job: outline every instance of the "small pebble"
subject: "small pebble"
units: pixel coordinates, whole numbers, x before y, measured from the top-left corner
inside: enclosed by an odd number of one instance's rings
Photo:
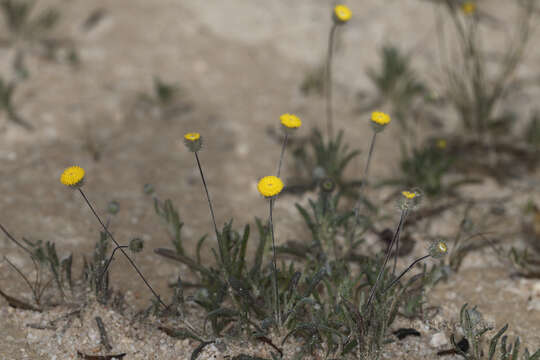
[[[430,341],[430,346],[435,347],[433,348],[438,348],[440,347],[448,344],[448,340],[444,332],[438,332],[433,335]]]

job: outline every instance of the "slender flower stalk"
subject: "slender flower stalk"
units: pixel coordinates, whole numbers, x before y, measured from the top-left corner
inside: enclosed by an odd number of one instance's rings
[[[401,217],[393,237],[387,249],[384,261],[379,271],[375,282],[371,290],[365,307],[369,310],[374,297],[375,293],[380,282],[384,271],[391,254],[391,251],[403,227],[403,225],[408,214],[408,210],[403,210],[401,213]]]
[[[93,214],[103,228],[108,237],[113,241],[116,247],[113,251],[113,256],[116,250],[120,250],[151,292],[162,306],[166,309],[169,307],[161,300],[161,298],[149,283],[130,256],[125,252],[124,247],[119,244],[98,215],[91,203],[82,189],[85,173],[84,169],[78,166],[72,166],[65,169],[60,178],[61,183],[69,187],[77,189],[80,193]],[[107,269],[112,258],[107,263]]]
[[[278,166],[277,172],[277,176],[279,179],[283,159],[289,135],[290,132],[295,130],[299,128],[302,123],[299,117],[292,114],[286,113],[280,116],[280,121],[282,125],[285,130],[285,136],[281,150]]]
[[[428,255],[423,256],[415,260],[397,277],[388,285],[386,289],[384,289],[382,293],[384,293],[386,292],[396,284],[399,280],[419,262],[429,257],[430,257],[429,253]]]
[[[364,170],[363,179],[360,185],[358,198],[355,205],[354,209],[354,213],[355,223],[352,233],[353,238],[355,236],[356,228],[358,223],[359,215],[359,211],[362,199],[363,190],[368,183],[368,178],[370,166],[376,140],[377,134],[383,131],[389,123],[390,123],[391,119],[389,115],[382,112],[374,111],[371,116],[370,122],[373,132],[371,140],[367,159],[366,164]]]
[[[344,5],[338,5],[334,7],[333,14],[333,23],[329,34],[328,45],[328,49],[325,72],[325,84],[326,106],[327,134],[329,142],[333,137],[333,119],[332,96],[332,65],[335,35],[338,26],[343,25],[349,21],[352,15],[350,9]]]
[[[446,255],[448,251],[447,245],[444,241],[440,240],[441,241],[436,241],[431,243],[428,249],[428,254],[421,257],[413,261],[405,270],[401,272],[399,276],[394,279],[387,287],[383,292],[383,293],[387,292],[391,288],[409,271],[418,263],[429,257],[432,257],[436,259],[440,258]]]
[[[216,222],[213,208],[211,199],[209,193],[200,161],[197,152],[194,152],[197,164],[201,177],[202,182],[204,187],[207,198],[208,203],[211,215],[211,216],[212,221],[217,238],[219,242],[219,233]]]
[[[376,140],[377,132],[373,132],[372,138],[370,144],[367,161],[366,160],[366,165],[364,171],[364,179],[361,184],[362,185],[367,184],[370,165],[370,164],[373,152]]]
[[[130,256],[125,252],[124,247],[117,242],[112,234],[105,225],[93,207],[85,194],[81,188],[77,188],[94,215],[97,219],[103,228],[106,233],[111,239],[115,244],[116,247],[113,251],[113,255],[116,250],[119,249],[129,262],[141,278],[145,284],[152,293],[163,307],[166,309],[169,307],[161,300],[161,298],[151,286]]]
[[[276,315],[276,323],[279,329],[281,326],[281,316],[279,294],[278,289],[278,285],[276,255],[276,250],[274,230],[273,221],[273,210],[274,198],[271,198],[269,202],[269,225],[271,233],[273,254],[272,260],[273,264],[273,280],[274,296],[274,300]]]
[[[391,254],[394,244],[396,244],[395,256],[394,259],[393,274],[395,274],[395,270],[398,253],[398,244],[401,232],[404,226],[407,217],[410,211],[414,209],[419,203],[421,199],[421,192],[418,190],[413,190],[411,191],[402,191],[401,195],[398,201],[398,206],[401,211],[400,220],[391,242],[387,248],[384,261],[378,273],[375,283],[372,288],[366,304],[368,310],[372,302],[378,286],[381,280],[384,271]]]
[[[293,114],[285,113],[280,116],[280,121],[285,130],[285,136],[280,155],[276,177],[267,177],[260,180],[258,188],[261,194],[266,197],[270,196],[269,207],[269,225],[271,233],[273,253],[273,273],[274,303],[276,314],[276,323],[280,329],[281,325],[281,315],[279,298],[277,272],[275,240],[273,222],[273,208],[277,195],[283,189],[283,184],[280,178],[281,169],[289,133],[297,129],[301,126],[302,122],[300,118]],[[262,181],[266,179],[266,183]]]
[[[328,45],[328,50],[326,62],[325,75],[325,86],[326,108],[327,135],[329,140],[333,138],[333,120],[332,97],[332,70],[331,72],[333,54],[334,42],[335,35],[337,28],[338,24],[334,22],[332,25],[329,36]]]
[[[279,329],[281,326],[281,317],[277,274],[276,251],[274,230],[273,221],[273,205],[276,197],[282,190],[284,186],[280,178],[275,176],[266,176],[260,180],[257,187],[260,194],[269,199],[269,227],[272,240],[273,256],[273,279],[274,301],[275,319]]]
[[[220,243],[220,238],[218,230],[212,203],[209,193],[207,185],[202,168],[200,160],[198,154],[202,147],[202,136],[198,133],[194,132],[192,133],[186,133],[184,136],[184,143],[188,150],[194,153],[196,161],[200,174],[203,185],[207,199],[208,204],[211,216],[212,223],[214,228],[218,243]],[[219,246],[220,255],[221,255],[223,259],[221,246]]]
[[[280,177],[280,173],[285,150],[288,139],[289,133],[287,132],[286,131],[285,136],[281,150],[278,166],[277,173],[276,177]]]

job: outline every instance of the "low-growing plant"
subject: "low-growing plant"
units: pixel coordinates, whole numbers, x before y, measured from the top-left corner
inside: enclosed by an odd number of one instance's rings
[[[138,95],[137,104],[142,110],[149,112],[151,116],[166,120],[169,120],[186,113],[192,110],[192,105],[187,99],[185,90],[178,84],[167,82],[156,76],[153,80],[152,92],[148,93],[141,93]]]
[[[363,113],[365,109],[388,106],[403,131],[409,135],[413,135],[415,130],[411,124],[410,118],[411,110],[415,107],[414,103],[417,99],[421,99],[426,96],[427,90],[426,86],[420,79],[410,64],[411,60],[409,56],[402,53],[398,47],[388,44],[380,48],[380,54],[381,62],[379,68],[369,68],[366,73],[378,92],[374,99],[370,99],[367,105],[364,105],[358,110]],[[416,125],[416,120],[411,123]]]
[[[286,187],[285,191],[294,192],[303,192],[309,190],[313,190],[322,179],[328,178],[332,179],[345,196],[354,197],[359,193],[355,190],[363,183],[359,180],[346,181],[344,172],[347,166],[351,161],[360,154],[360,150],[350,150],[349,146],[343,142],[343,131],[340,131],[335,138],[329,141],[325,141],[320,131],[315,128],[312,131],[309,141],[310,149],[303,145],[294,149],[292,154],[298,165],[296,167],[301,173],[297,184]]]
[[[17,86],[16,82],[12,81],[7,82],[0,78],[0,110],[6,113],[7,119],[29,131],[34,129],[33,125],[29,123],[20,116],[17,111],[13,102],[13,97]]]
[[[467,350],[457,344],[454,334],[451,337],[451,341],[454,346],[456,352],[468,360],[516,360],[520,359],[525,360],[536,360],[540,359],[540,349],[531,355],[527,348],[521,353],[521,344],[518,336],[513,343],[507,344],[508,337],[504,334],[508,328],[508,324],[502,327],[489,341],[489,347],[486,348],[485,334],[494,328],[487,325],[483,318],[482,314],[478,311],[476,307],[471,308],[466,304],[462,306],[460,313],[460,325],[463,330],[466,339],[468,343]]]
[[[72,289],[73,283],[71,270],[73,258],[71,254],[65,257],[60,260],[56,250],[55,244],[49,241],[45,242],[41,240],[33,241],[23,238],[22,242],[17,240],[0,224],[0,228],[6,237],[24,251],[31,259],[34,269],[34,279],[30,280],[29,276],[25,275],[15,264],[6,257],[4,259],[17,273],[23,279],[25,283],[32,292],[33,300],[38,309],[42,308],[45,305],[42,298],[46,291],[50,286],[53,281],[56,285],[56,289],[60,292],[62,301],[65,299],[65,291],[67,288]]]
[[[16,48],[20,63],[24,65],[24,58],[29,51],[35,50],[35,45],[39,46],[46,58],[55,60],[58,50],[63,49],[67,50],[66,60],[73,65],[78,64],[78,57],[76,49],[73,43],[70,39],[51,36],[51,32],[56,26],[60,18],[60,13],[59,8],[49,7],[36,14],[36,7],[39,1],[35,0],[2,0],[0,3],[0,9],[5,21],[9,37],[2,42]]]
[[[483,44],[482,38],[485,24],[481,15],[482,9],[473,2],[466,2],[462,4],[451,0],[445,0],[438,2],[449,16],[458,40],[458,49],[452,50],[449,54],[441,53],[443,59],[442,70],[446,77],[445,85],[449,100],[458,114],[465,128],[469,131],[474,132],[479,139],[484,140],[493,122],[497,120],[496,109],[512,89],[513,76],[523,59],[526,47],[531,37],[532,31],[532,19],[535,12],[535,0],[518,1],[514,3],[518,9],[519,14],[515,22],[517,30],[515,38],[508,42],[506,48],[495,56],[496,61],[492,61],[492,49],[488,52]],[[445,41],[444,26],[439,26],[441,41]],[[492,33],[494,29],[487,30]]]
[[[540,112],[536,111],[531,117],[524,131],[524,135],[526,142],[540,150]]]

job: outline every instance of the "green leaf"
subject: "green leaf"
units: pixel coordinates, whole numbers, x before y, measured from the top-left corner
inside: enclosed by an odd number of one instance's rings
[[[496,350],[497,342],[498,344],[499,339],[508,328],[508,324],[507,323],[504,327],[499,330],[495,336],[491,339],[490,344],[488,359],[488,360],[492,360]]]

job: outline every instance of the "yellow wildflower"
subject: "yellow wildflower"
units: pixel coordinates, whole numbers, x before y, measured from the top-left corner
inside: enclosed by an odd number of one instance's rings
[[[467,15],[471,15],[475,13],[476,9],[476,5],[474,2],[470,1],[466,1],[462,3],[461,8],[464,14]]]
[[[444,139],[439,139],[436,144],[437,148],[441,149],[445,149],[447,146],[447,141]]]
[[[85,176],[85,172],[83,168],[78,166],[72,166],[65,169],[61,175],[60,180],[62,184],[68,186],[73,187],[77,187],[82,185]]]
[[[343,5],[336,5],[334,9],[334,19],[335,19],[337,23],[345,23],[351,19],[352,13],[350,9],[347,6]]]
[[[191,132],[193,133],[186,133],[184,136],[184,143],[187,148],[192,152],[197,152],[201,149],[202,145],[202,138],[200,134],[196,132]]]
[[[390,116],[382,112],[376,111],[374,112],[372,112],[371,121],[379,125],[387,125],[391,120]]]
[[[402,193],[401,194],[406,198],[410,200],[415,198],[417,195],[416,193],[408,191],[402,191]]]
[[[287,128],[291,129],[295,129],[300,127],[302,123],[300,118],[295,115],[287,113],[286,113],[280,116],[280,118],[281,124]]]
[[[186,133],[184,136],[185,139],[193,142],[199,139],[200,139],[200,134],[195,132],[191,133]]]
[[[429,254],[434,258],[440,258],[446,255],[446,254],[448,250],[447,246],[445,242],[441,240],[437,241],[435,241],[431,243],[428,250],[429,250]]]
[[[261,179],[258,183],[257,187],[260,194],[266,197],[272,197],[278,195],[283,189],[284,185],[281,179],[275,176],[266,176]]]

